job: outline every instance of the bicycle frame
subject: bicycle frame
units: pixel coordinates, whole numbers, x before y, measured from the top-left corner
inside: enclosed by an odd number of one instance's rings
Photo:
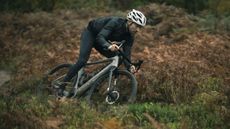
[[[113,61],[109,64],[99,72],[95,75],[89,80],[86,82],[80,87],[78,87],[79,83],[79,81],[82,75],[83,75],[83,71],[84,67],[79,70],[76,83],[74,85],[74,95],[71,97],[81,96],[96,80],[97,79],[102,75],[108,72],[110,72],[109,81],[109,85],[107,89],[107,91],[109,91],[111,86],[111,82],[112,76],[113,71],[118,67],[119,61],[119,57],[118,55],[107,59],[106,59],[99,61],[96,62],[102,62]],[[86,65],[96,64],[95,63],[95,62],[93,63],[87,63]]]

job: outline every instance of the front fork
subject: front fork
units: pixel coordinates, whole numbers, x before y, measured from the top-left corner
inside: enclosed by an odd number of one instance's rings
[[[113,104],[118,100],[119,96],[119,92],[114,89],[115,85],[116,86],[118,74],[117,73],[117,68],[113,68],[110,70],[109,77],[109,83],[106,93],[106,99],[105,101],[109,104]],[[114,80],[113,80],[112,80],[113,74],[114,76]],[[112,85],[112,81],[113,81],[113,83]]]
[[[118,74],[116,74],[118,69],[117,68],[113,68],[110,70],[109,77],[109,83],[106,93],[108,94],[112,91],[114,86],[116,86]],[[113,81],[113,85],[112,83],[112,79],[114,73],[114,77],[115,77]]]

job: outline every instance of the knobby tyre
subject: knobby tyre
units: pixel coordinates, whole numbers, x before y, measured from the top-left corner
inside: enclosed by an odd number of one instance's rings
[[[129,72],[126,70],[119,70],[112,74],[112,79],[111,83],[112,89],[110,93],[114,93],[116,97],[119,93],[119,98],[118,96],[117,100],[112,100],[115,102],[112,104],[120,105],[129,103],[133,103],[136,99],[137,89],[137,82],[133,74]],[[110,104],[106,101],[106,97],[108,100],[108,95],[107,88],[109,84],[109,73],[106,73],[98,78],[92,86],[88,94],[87,99],[88,103],[92,106],[101,106]]]
[[[48,88],[52,95],[53,95],[57,96],[57,92],[61,83],[63,83],[63,80],[69,70],[72,66],[72,64],[61,64],[57,66],[52,69],[48,72],[48,81],[49,83]],[[72,84],[70,82],[69,84],[67,84],[65,89],[68,93],[72,88]]]

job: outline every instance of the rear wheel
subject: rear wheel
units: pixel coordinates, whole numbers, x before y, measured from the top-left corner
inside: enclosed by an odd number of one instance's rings
[[[107,89],[109,85],[109,73],[107,73],[98,78],[92,86],[88,94],[87,99],[87,100],[91,106],[99,106],[111,104],[116,104],[118,105],[128,103],[132,103],[136,100],[137,86],[137,82],[133,74],[132,74],[126,70],[117,70],[117,71],[113,73],[112,78],[111,85],[111,89],[108,93]]]
[[[70,68],[71,66],[72,68],[72,64],[62,64],[60,65],[59,65],[55,67],[48,72],[48,80],[49,84],[48,89],[50,89],[51,93],[52,94],[56,96],[58,95],[58,91],[60,88],[60,86],[63,82],[63,80]],[[64,94],[65,95],[67,96],[70,91],[71,91],[73,86],[72,85],[71,80],[71,82],[66,84]],[[74,80],[73,78],[72,80]]]

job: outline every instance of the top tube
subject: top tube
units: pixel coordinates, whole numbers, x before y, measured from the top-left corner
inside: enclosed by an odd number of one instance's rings
[[[113,61],[113,57],[105,59],[104,59],[97,61],[91,62],[89,62],[85,65],[91,65],[103,63],[109,62]]]

